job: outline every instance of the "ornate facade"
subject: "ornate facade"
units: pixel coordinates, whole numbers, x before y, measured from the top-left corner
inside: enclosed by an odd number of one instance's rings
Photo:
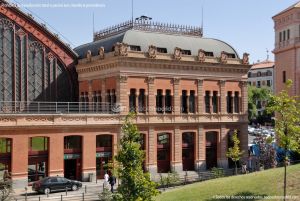
[[[247,73],[249,68],[247,55],[241,60],[235,50],[227,43],[214,39],[202,38],[202,29],[157,23],[133,22],[125,23],[95,34],[94,41],[71,50],[45,28],[16,8],[2,6],[0,10],[3,21],[0,25],[0,50],[5,53],[0,54],[1,85],[5,94],[0,95],[2,105],[0,119],[0,172],[5,169],[10,171],[16,187],[22,187],[44,176],[59,175],[74,179],[87,180],[91,174],[101,179],[107,162],[117,153],[123,119],[129,111],[135,111],[137,115],[135,120],[143,137],[140,144],[146,153],[144,167],[154,175],[159,172],[178,171],[196,171],[209,169],[216,166],[227,168],[232,164],[226,157],[227,148],[231,145],[230,136],[234,129],[238,129],[242,148],[247,151]],[[75,63],[77,75],[73,73]]]

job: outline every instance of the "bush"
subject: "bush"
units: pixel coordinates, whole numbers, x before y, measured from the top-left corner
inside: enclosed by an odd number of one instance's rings
[[[217,178],[224,177],[224,169],[223,168],[219,168],[213,167],[211,171],[212,175],[213,173],[214,178]]]
[[[113,193],[111,193],[111,192],[108,188],[104,188],[103,190],[104,191],[100,193],[99,196],[99,200],[102,201],[113,201]]]
[[[180,180],[179,175],[176,171],[172,171],[174,172],[169,172],[165,177],[161,175],[160,174],[160,178],[159,185],[163,187],[167,187],[174,186],[178,184],[179,184]]]

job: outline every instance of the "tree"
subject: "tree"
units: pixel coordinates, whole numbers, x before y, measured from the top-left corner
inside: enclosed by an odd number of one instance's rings
[[[122,129],[123,136],[120,145],[120,149],[116,158],[119,163],[119,179],[122,181],[118,188],[118,193],[122,196],[117,199],[129,201],[143,200],[148,201],[152,200],[154,196],[158,195],[158,190],[156,190],[157,184],[150,179],[150,173],[144,173],[142,168],[142,164],[145,158],[145,154],[141,147],[140,142],[141,136],[138,130],[136,125],[134,125],[132,121],[135,116],[132,112],[125,119]]]
[[[235,174],[237,174],[237,163],[240,159],[242,155],[244,152],[245,151],[241,151],[239,146],[240,142],[240,140],[238,138],[237,134],[237,130],[234,130],[234,132],[232,136],[233,145],[234,146],[229,148],[227,153],[226,154],[227,157],[232,159],[232,160],[235,164]]]
[[[253,86],[248,86],[248,118],[250,122],[254,120],[258,117],[257,112],[257,101],[264,101],[269,102],[271,92],[269,88],[265,87],[259,88],[257,88]],[[268,114],[263,114],[261,118],[260,116],[261,119],[266,119],[268,116]]]
[[[287,165],[289,161],[288,151],[295,151],[300,152],[300,105],[298,101],[297,101],[299,97],[295,96],[289,96],[288,90],[292,85],[292,81],[288,80],[286,84],[286,89],[282,90],[278,95],[272,95],[270,103],[267,109],[268,112],[276,112],[275,125],[275,129],[277,137],[277,141],[278,145],[284,149],[284,200],[286,200],[286,189],[287,177],[286,179],[287,171]]]

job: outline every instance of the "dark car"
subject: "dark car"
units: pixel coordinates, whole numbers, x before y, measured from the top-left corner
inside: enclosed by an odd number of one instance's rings
[[[71,180],[61,177],[47,177],[45,178],[40,180],[33,183],[32,188],[32,190],[41,193],[48,194],[55,191],[65,191],[66,189],[75,191],[82,187],[82,183],[78,181]]]

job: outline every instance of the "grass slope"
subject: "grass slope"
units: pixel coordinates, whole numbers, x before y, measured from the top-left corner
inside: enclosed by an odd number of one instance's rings
[[[283,196],[283,182],[284,168],[278,168],[276,169],[268,170],[245,175],[236,176],[205,181],[170,190],[163,193],[156,198],[157,201],[207,201],[230,200],[248,200],[246,199],[220,199],[220,197],[215,197],[220,195],[235,196],[279,196]],[[287,172],[288,187],[287,194],[289,196],[297,196],[299,197],[291,200],[300,200],[300,165],[295,165],[293,166],[289,166]],[[250,200],[267,200],[265,199],[255,198]],[[274,200],[280,200],[279,198],[277,199],[271,199]]]

